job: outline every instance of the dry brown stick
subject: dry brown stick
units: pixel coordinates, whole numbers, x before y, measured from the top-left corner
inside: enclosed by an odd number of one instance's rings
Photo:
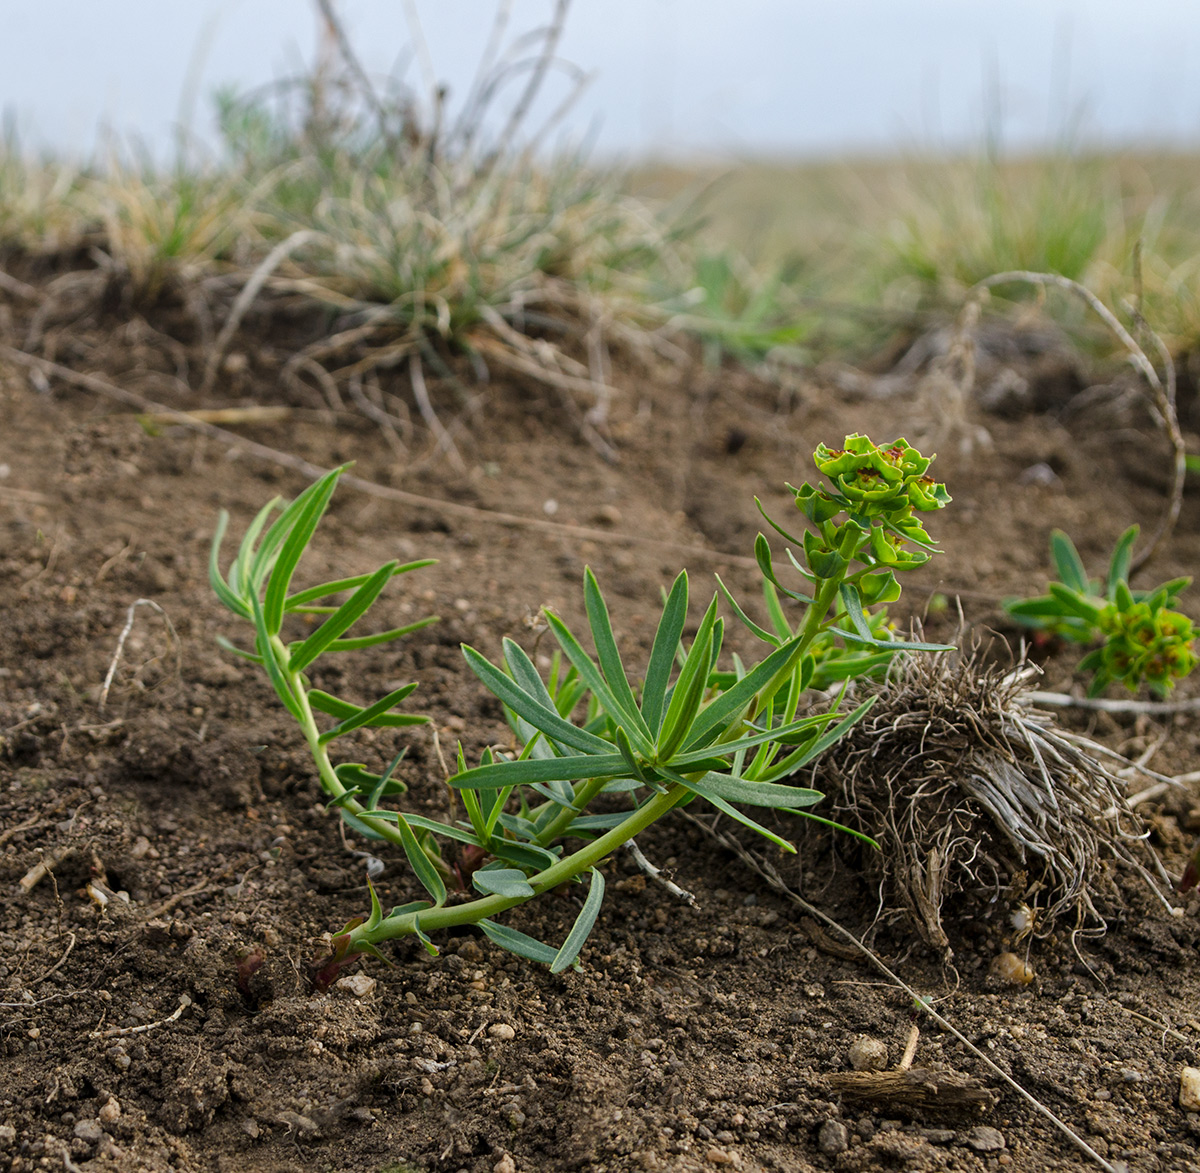
[[[698,817],[684,811],[680,814],[699,827],[705,834],[735,854],[773,888],[853,944],[889,981],[902,990],[926,1013],[960,1042],[963,1046],[1040,1114],[1047,1119],[1067,1138],[1108,1173],[1119,1173],[1118,1169],[1103,1157],[1069,1126],[1019,1084],[994,1061],[972,1042],[913,988],[896,974],[879,956],[857,937],[827,914],[810,903],[786,885],[775,868],[746,849],[736,838],[724,834]]]
[[[1023,283],[1044,287],[1055,286],[1080,298],[1097,314],[1126,350],[1131,361],[1151,389],[1154,402],[1173,450],[1173,469],[1167,510],[1144,549],[1131,560],[1130,575],[1146,565],[1173,530],[1181,511],[1186,470],[1186,447],[1179,423],[1174,400],[1174,373],[1169,354],[1159,338],[1140,322],[1156,342],[1160,355],[1166,354],[1169,387],[1165,387],[1156,369],[1143,349],[1115,315],[1095,294],[1080,283],[1060,275],[1027,271],[1009,271],[992,275],[977,283],[968,293],[966,307],[976,304],[985,291],[998,284]]]
[[[758,565],[753,558],[725,553],[701,546],[664,541],[652,535],[619,533],[582,526],[575,526],[486,509],[413,493],[369,481],[351,474],[344,474],[340,483],[377,497],[417,508],[435,510],[487,524],[531,530],[577,541],[585,540],[610,545],[649,545],[661,551],[752,569]],[[132,406],[145,413],[151,412],[266,461],[293,470],[315,482],[329,471],[299,457],[247,439],[130,391],[99,377],[78,372],[46,359],[0,344],[0,357],[98,395]]]

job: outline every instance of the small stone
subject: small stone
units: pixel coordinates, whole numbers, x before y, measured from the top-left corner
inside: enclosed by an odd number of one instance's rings
[[[127,1071],[132,1064],[132,1060],[122,1047],[117,1046],[110,1049],[105,1053],[111,1065],[117,1070],[121,1072]]]
[[[1185,1066],[1181,1070],[1179,1100],[1180,1106],[1186,1111],[1200,1111],[1200,1068]]]
[[[708,1149],[706,1155],[706,1159],[709,1163],[721,1165],[726,1165],[735,1164],[736,1158],[734,1155],[723,1149],[713,1146]]]
[[[542,510],[548,516],[553,516],[558,512],[559,506],[557,500],[550,498],[543,502]]]
[[[955,1131],[947,1129],[941,1129],[931,1128],[921,1130],[920,1135],[930,1143],[936,1145],[946,1145],[951,1143],[955,1140],[957,1135]]]
[[[76,1123],[73,1130],[73,1136],[90,1144],[97,1144],[103,1138],[103,1129],[100,1123],[95,1119],[83,1119]]]
[[[857,1071],[882,1071],[888,1066],[888,1048],[881,1040],[862,1034],[853,1040],[848,1049],[847,1056],[851,1066]]]
[[[966,1137],[966,1143],[977,1152],[997,1152],[1006,1148],[1006,1141],[1002,1134],[995,1128],[980,1125],[972,1128]]]
[[[0,1149],[4,1149],[13,1145],[16,1140],[16,1129],[11,1125],[0,1125]]]
[[[121,1109],[119,1101],[113,1096],[98,1110],[98,1118],[101,1124],[108,1127],[120,1119]]]
[[[504,1153],[493,1167],[493,1173],[516,1173],[516,1165],[512,1156],[508,1153]]]
[[[615,527],[621,523],[622,517],[620,510],[615,506],[611,504],[606,504],[601,506],[595,511],[593,518],[595,522],[602,525]]]
[[[252,1139],[256,1139],[259,1137],[261,1130],[257,1122],[252,1118],[246,1118],[242,1123],[241,1127],[246,1134]]]
[[[377,984],[376,979],[365,973],[357,973],[340,978],[335,984],[336,988],[344,990],[356,998],[365,998],[374,993]]]
[[[818,1135],[818,1148],[826,1155],[835,1156],[846,1151],[849,1146],[848,1130],[844,1124],[835,1120],[827,1120],[821,1125]]]
[[[491,1037],[503,1041],[509,1041],[515,1038],[515,1031],[513,1027],[504,1023],[497,1023],[488,1028],[488,1032]]]

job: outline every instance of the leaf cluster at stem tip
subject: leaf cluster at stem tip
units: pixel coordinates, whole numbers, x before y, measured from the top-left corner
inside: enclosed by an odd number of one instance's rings
[[[1049,583],[1046,595],[1025,599],[1009,599],[1004,604],[1006,611],[1018,622],[1047,638],[1058,638],[1079,643],[1100,643],[1079,662],[1079,670],[1093,674],[1087,694],[1095,697],[1117,680],[1133,692],[1144,682],[1159,696],[1166,696],[1177,681],[1190,673],[1197,664],[1195,649],[1196,629],[1188,617],[1174,609],[1180,594],[1191,582],[1190,576],[1177,577],[1151,590],[1133,590],[1128,583],[1133,549],[1140,527],[1133,525],[1122,534],[1114,548],[1104,580],[1090,579],[1070,537],[1057,529],[1051,537],[1051,556],[1059,580]]]

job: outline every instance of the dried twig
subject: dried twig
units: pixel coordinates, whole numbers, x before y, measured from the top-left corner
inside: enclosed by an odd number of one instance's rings
[[[154,610],[164,619],[175,655],[175,664],[176,676],[181,675],[182,665],[181,646],[173,624],[168,614],[159,604],[150,599],[140,598],[132,603],[128,610],[126,622],[120,634],[114,654],[100,692],[98,703],[98,710],[103,713],[111,686],[127,639],[131,632],[137,608],[141,606],[147,606]]]
[[[672,895],[683,901],[690,906],[695,907],[697,903],[694,894],[680,887],[665,876],[660,868],[653,864],[642,852],[635,840],[629,840],[625,845],[639,868],[643,872],[665,888]]]
[[[192,1005],[192,1000],[188,994],[182,992],[179,996],[179,1006],[171,1015],[159,1020],[134,1027],[98,1029],[91,1032],[87,1037],[93,1039],[99,1039],[122,1038],[150,1031],[178,1020],[185,1010]]]

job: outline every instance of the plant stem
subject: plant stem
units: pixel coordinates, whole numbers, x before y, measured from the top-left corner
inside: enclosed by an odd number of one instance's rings
[[[322,788],[332,799],[342,798],[347,791],[338,778],[325,746],[320,741],[320,734],[301,674],[290,670],[288,650],[281,638],[276,635],[271,637],[270,652],[275,658],[301,711],[301,724],[313,759],[317,766]],[[397,828],[382,820],[363,817],[367,809],[353,799],[347,799],[341,805],[387,841],[404,850],[404,841]]]
[[[586,780],[574,794],[573,807],[563,807],[537,837],[535,842],[542,846],[547,846],[563,833],[578,814],[582,810],[597,796],[612,779],[608,776]]]
[[[693,793],[682,785],[674,784],[665,792],[654,795],[636,809],[624,822],[569,856],[529,878],[535,896],[556,887],[598,863],[618,847],[633,838]],[[528,901],[532,896],[511,897],[492,895],[451,907],[436,908],[384,918],[374,929],[367,931],[363,925],[350,931],[349,953],[362,951],[362,945],[376,945],[383,941],[415,934],[418,928],[426,932],[477,922]]]

